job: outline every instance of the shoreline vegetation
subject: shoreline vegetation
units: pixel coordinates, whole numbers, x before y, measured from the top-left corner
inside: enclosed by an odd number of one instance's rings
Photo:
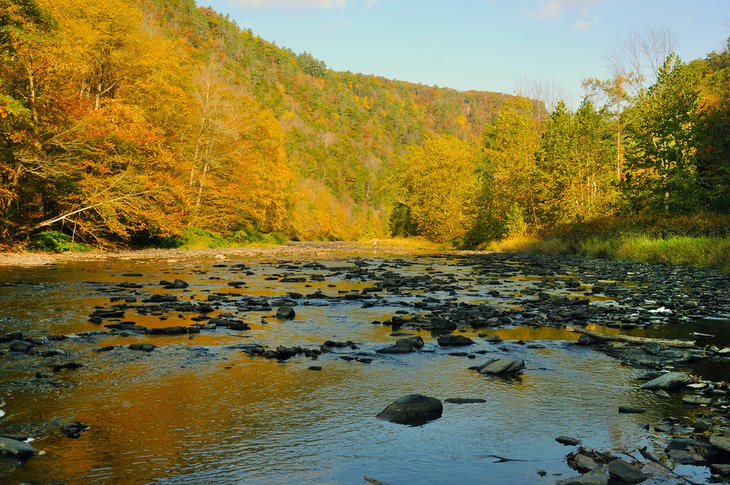
[[[424,238],[414,237],[409,238],[401,237],[354,241],[305,242],[279,241],[256,242],[234,245],[223,238],[215,239],[218,245],[205,245],[199,240],[195,244],[172,248],[154,248],[132,249],[127,248],[78,250],[73,248],[61,251],[44,251],[16,249],[0,253],[0,266],[33,266],[73,261],[102,260],[111,258],[130,259],[192,259],[198,257],[208,257],[224,259],[236,256],[310,254],[314,256],[338,252],[359,251],[370,251],[390,254],[408,251],[441,252],[512,252],[551,255],[577,255],[585,257],[654,264],[685,265],[730,273],[730,236],[655,236],[647,234],[604,236],[578,236],[571,234],[543,238],[527,235],[514,236],[498,241],[494,241],[477,250],[459,249],[447,244],[432,242]]]

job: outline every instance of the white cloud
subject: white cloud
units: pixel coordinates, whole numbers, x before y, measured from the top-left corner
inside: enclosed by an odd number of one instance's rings
[[[527,15],[536,20],[551,19],[558,18],[562,16],[564,10],[573,8],[585,11],[595,6],[601,2],[601,0],[541,0],[537,6],[537,8],[526,10]]]
[[[371,9],[374,5],[378,3],[378,0],[366,0],[365,5],[365,10],[367,10]]]
[[[577,20],[574,25],[576,29],[581,31],[585,31],[589,30],[591,26],[590,23],[584,20]]]
[[[273,7],[313,8],[335,8],[344,7],[348,0],[230,0],[232,3],[246,7],[252,8]]]

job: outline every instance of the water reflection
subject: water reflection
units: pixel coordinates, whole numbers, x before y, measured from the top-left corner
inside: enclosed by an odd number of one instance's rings
[[[637,373],[602,354],[570,344],[579,335],[559,329],[522,326],[464,331],[478,343],[467,349],[474,359],[449,355],[454,349],[441,349],[429,333],[408,330],[426,339],[425,352],[381,357],[373,352],[393,340],[391,328],[370,322],[385,320],[398,310],[418,311],[406,303],[423,300],[424,288],[413,288],[398,295],[380,294],[371,308],[343,296],[373,287],[373,282],[347,276],[343,268],[356,269],[353,261],[289,261],[266,259],[239,261],[200,261],[186,267],[178,261],[118,261],[72,264],[2,273],[2,281],[23,283],[0,286],[0,310],[3,332],[20,331],[36,336],[67,334],[103,330],[108,322],[129,321],[151,328],[194,324],[197,312],[169,311],[154,315],[138,312],[142,299],[153,294],[177,295],[181,301],[208,301],[208,295],[282,298],[319,291],[327,297],[320,300],[301,299],[294,321],[273,319],[273,310],[245,311],[224,300],[209,315],[231,314],[251,325],[248,332],[221,329],[187,336],[105,335],[90,341],[69,338],[56,345],[84,363],[82,369],[55,374],[50,380],[64,385],[26,388],[20,385],[49,362],[30,356],[31,370],[13,364],[0,380],[5,405],[1,425],[9,429],[29,423],[50,423],[34,444],[45,452],[7,475],[12,482],[59,479],[79,483],[117,482],[232,483],[361,483],[364,474],[389,483],[484,483],[542,483],[536,471],[573,476],[563,459],[568,450],[553,439],[560,434],[580,437],[587,446],[633,450],[646,443],[642,424],[686,413],[680,403],[637,390]],[[488,302],[499,308],[517,308],[523,299],[535,299],[533,283],[570,278],[520,276],[516,268],[499,286],[460,259],[422,256],[399,261],[382,259],[364,261],[370,268],[413,275],[426,273],[445,279],[450,276],[466,290],[452,296],[450,289],[429,294],[465,302]],[[422,393],[442,399],[453,397],[484,398],[486,403],[464,405],[446,404],[443,417],[422,427],[400,426],[374,418],[389,402],[409,393]],[[342,361],[338,352],[323,355],[315,362],[300,355],[283,363],[243,354],[241,344],[296,345],[317,349],[324,340],[355,341],[362,352],[375,358],[370,364]],[[467,368],[491,357],[523,358],[528,366],[521,379],[509,381],[483,376]],[[107,308],[131,296],[139,300],[120,317],[94,324],[88,318],[96,307]],[[78,439],[65,438],[58,429],[59,423],[79,420],[92,426]],[[188,289],[163,289],[159,280],[186,280]],[[129,343],[152,343],[158,347],[150,353],[127,350]],[[644,415],[619,415],[618,406],[646,407]],[[668,325],[645,335],[680,339]],[[495,463],[495,455],[528,461]],[[483,336],[499,336],[503,343],[490,343]],[[107,352],[92,352],[101,346],[115,346]],[[548,292],[564,293],[557,285]],[[520,340],[541,345],[519,345]],[[322,371],[307,369],[315,363]],[[497,287],[499,296],[488,296]]]

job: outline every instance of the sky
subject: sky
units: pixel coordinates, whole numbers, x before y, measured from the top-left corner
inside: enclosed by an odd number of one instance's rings
[[[608,79],[612,72],[608,58],[616,54],[633,32],[669,31],[675,40],[676,52],[685,61],[703,57],[709,52],[723,50],[730,32],[730,0],[197,0],[198,6],[209,6],[265,39],[299,53],[306,51],[325,62],[330,69],[370,74],[395,79],[464,90],[478,90],[515,93],[530,85],[553,86],[573,104],[582,97],[581,80],[588,78]]]

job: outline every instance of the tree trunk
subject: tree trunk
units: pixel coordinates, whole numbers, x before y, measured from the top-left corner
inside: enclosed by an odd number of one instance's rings
[[[655,343],[669,347],[678,348],[696,348],[695,341],[691,341],[668,339],[664,339],[643,337],[639,337],[624,335],[610,335],[578,327],[566,326],[566,330],[586,335],[598,340],[605,341],[614,341],[638,344],[651,343]]]

